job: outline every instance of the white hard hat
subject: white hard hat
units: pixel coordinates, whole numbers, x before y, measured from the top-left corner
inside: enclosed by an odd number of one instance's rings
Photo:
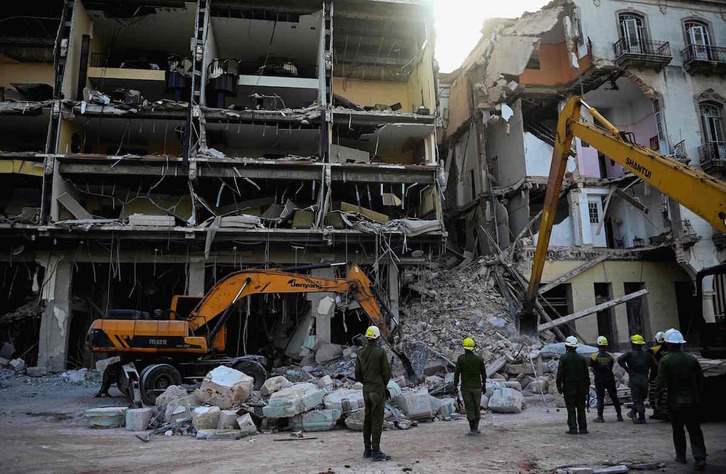
[[[573,336],[568,336],[565,341],[565,345],[569,347],[578,347],[579,345],[577,338]]]
[[[599,336],[597,339],[597,345],[600,346],[607,346],[608,344],[607,338],[603,336]]]
[[[656,342],[661,343],[663,343],[665,339],[665,335],[664,332],[660,331],[655,334],[655,338]]]
[[[665,338],[665,341],[672,344],[683,344],[687,341],[685,341],[681,332],[677,330],[673,329],[672,331],[671,329]]]
[[[380,331],[378,327],[376,326],[370,326],[366,331],[365,335],[368,339],[373,340],[377,339],[380,335]]]

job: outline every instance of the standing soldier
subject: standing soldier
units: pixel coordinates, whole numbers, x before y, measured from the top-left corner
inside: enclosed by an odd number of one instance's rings
[[[616,411],[618,421],[623,421],[620,404],[617,396],[617,392],[613,370],[615,360],[613,356],[607,352],[608,340],[603,336],[599,336],[597,342],[599,351],[591,356],[590,365],[594,373],[598,415],[594,421],[600,423],[604,422],[603,416],[605,391],[607,391],[612,401]]]
[[[634,424],[642,424],[646,423],[644,402],[647,396],[649,376],[650,370],[657,370],[657,364],[651,352],[649,351],[644,351],[645,341],[641,335],[636,334],[631,337],[632,350],[620,356],[618,362],[626,371],[629,376],[629,382],[633,404],[632,408],[627,415],[632,419]]]
[[[670,415],[677,462],[686,464],[686,440],[684,426],[688,429],[696,470],[704,470],[706,466],[706,451],[704,439],[699,420],[699,406],[704,394],[704,380],[700,364],[694,356],[682,351],[682,344],[686,343],[680,331],[670,330],[664,341],[669,345],[669,352],[661,361],[658,371],[656,386],[656,400],[658,404],[667,389],[667,400],[670,410]]]
[[[378,346],[377,341],[380,335],[379,327],[371,326],[366,330],[367,345],[357,353],[355,373],[356,380],[363,384],[363,390],[365,409],[363,434],[364,438],[364,457],[377,461],[391,460],[389,456],[380,451],[380,440],[383,427],[386,393],[386,388],[391,376],[391,369],[384,350]]]
[[[484,362],[479,356],[474,353],[475,344],[474,340],[470,338],[466,338],[463,342],[464,353],[458,357],[456,364],[454,378],[454,393],[458,398],[458,390],[459,380],[461,376],[461,391],[465,406],[470,429],[465,435],[470,436],[481,434],[478,428],[481,416],[481,400],[482,390],[486,385],[486,370]]]
[[[657,375],[657,370],[652,370],[650,374],[648,393],[648,399],[653,412],[650,418],[657,419],[668,419],[668,414],[666,406],[659,409],[655,393],[655,387]],[[655,334],[655,345],[649,349],[657,362],[660,363],[661,359],[667,354],[667,349],[664,341],[665,333],[660,331]]]
[[[568,336],[565,343],[566,353],[560,357],[556,380],[558,392],[564,395],[565,403],[567,408],[569,429],[566,434],[578,434],[578,424],[580,434],[587,434],[587,420],[585,412],[585,407],[589,391],[590,381],[587,364],[583,358],[576,353],[576,348],[580,345],[574,336]]]

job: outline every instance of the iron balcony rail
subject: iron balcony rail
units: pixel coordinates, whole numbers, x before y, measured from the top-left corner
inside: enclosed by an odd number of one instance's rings
[[[698,148],[699,155],[701,166],[717,162],[722,163],[726,162],[726,143],[712,142],[707,142]]]
[[[664,41],[646,40],[642,39],[634,42],[622,37],[619,41],[614,44],[615,53],[616,59],[626,55],[632,55],[644,57],[651,57],[654,59],[666,60],[665,59],[671,60],[672,56],[669,41]]]
[[[705,61],[709,61],[722,63],[726,63],[726,47],[721,47],[702,45],[690,45],[682,51],[684,66],[694,62]]]

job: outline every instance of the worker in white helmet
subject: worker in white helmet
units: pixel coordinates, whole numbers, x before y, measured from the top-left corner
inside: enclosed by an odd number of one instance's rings
[[[565,433],[573,435],[578,434],[578,425],[580,434],[588,434],[587,421],[585,410],[590,383],[588,368],[586,361],[575,352],[579,344],[575,336],[568,336],[565,342],[566,352],[560,357],[556,380],[558,392],[564,395],[568,416],[568,424],[569,430]]]
[[[613,371],[615,360],[613,356],[607,351],[608,343],[607,337],[602,336],[597,337],[598,352],[591,355],[590,365],[594,373],[596,395],[597,397],[597,409],[598,413],[597,417],[594,421],[598,423],[604,422],[603,414],[604,412],[605,391],[607,391],[612,401],[616,411],[618,421],[623,421],[621,410],[621,406],[618,398]]]
[[[707,456],[703,434],[700,426],[699,413],[699,406],[704,396],[705,385],[702,370],[699,362],[694,356],[683,351],[682,347],[685,341],[680,331],[672,330],[665,337],[665,341],[668,346],[668,353],[660,362],[656,384],[657,403],[661,403],[660,396],[664,395],[667,388],[667,402],[669,406],[672,429],[677,462],[686,464],[686,440],[684,427],[687,428],[691,444],[691,448],[697,470],[705,470]]]

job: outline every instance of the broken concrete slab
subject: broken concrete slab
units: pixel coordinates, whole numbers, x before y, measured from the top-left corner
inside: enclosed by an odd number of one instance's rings
[[[18,358],[10,361],[8,364],[11,369],[16,372],[21,372],[26,369],[26,365],[23,359]]]
[[[173,216],[163,215],[148,215],[135,213],[129,216],[129,224],[133,226],[162,227],[175,227],[175,220]]]
[[[326,409],[335,409],[344,414],[347,414],[360,408],[365,408],[364,399],[362,390],[342,389],[328,394],[324,397],[323,403]]]
[[[501,413],[520,413],[522,409],[523,399],[523,395],[518,391],[507,387],[494,390],[493,395],[489,398],[488,405],[488,409],[494,412]]]
[[[267,379],[261,388],[260,391],[263,396],[269,396],[275,392],[283,388],[289,387],[293,385],[288,379],[283,376],[276,376]]]
[[[242,434],[242,436],[247,436],[257,434],[257,427],[252,419],[251,414],[245,414],[237,418],[237,423],[239,427],[239,430]]]
[[[236,404],[245,402],[249,398],[254,386],[254,379],[240,371],[226,366],[219,366],[208,373],[205,377],[200,388],[196,390],[195,394],[201,402],[216,406],[222,409],[228,409]]]
[[[28,367],[26,370],[26,374],[31,377],[42,377],[48,374],[48,369],[45,367]]]
[[[232,429],[218,429],[208,429],[198,430],[196,436],[196,440],[224,441],[237,440],[243,437],[244,435],[240,430]]]
[[[216,429],[217,427],[221,411],[219,407],[215,406],[206,406],[202,407],[198,407],[193,410],[192,424],[195,429],[199,430],[212,429]]]
[[[522,390],[522,386],[520,382],[516,380],[509,380],[503,382],[504,387],[510,388],[521,392]]]
[[[343,356],[343,347],[337,344],[321,342],[317,344],[315,359],[318,364],[322,364]],[[323,306],[323,302],[327,300],[325,298],[321,300],[320,306]],[[318,312],[322,311],[325,308],[318,308]],[[328,314],[328,312],[326,311],[320,314]],[[332,298],[329,299],[334,302]]]
[[[414,420],[425,420],[433,418],[434,414],[431,406],[430,397],[427,389],[419,389],[405,391],[396,399],[400,408],[407,417]]]
[[[315,410],[294,416],[290,420],[290,425],[292,430],[310,432],[331,430],[341,415],[340,411],[336,409],[323,409],[321,410]]]
[[[403,393],[401,388],[398,383],[393,380],[389,380],[386,389],[389,391],[391,399],[394,399],[399,396]]]
[[[165,410],[165,419],[168,424],[184,418],[192,418],[192,408],[193,408],[199,405],[199,401],[193,393],[169,402]]]
[[[315,385],[311,383],[299,383],[291,387],[285,388],[272,394],[270,398],[267,406],[263,407],[263,413],[265,417],[272,418],[290,418],[298,414],[310,410],[323,403],[326,392],[320,389]]]
[[[236,410],[220,410],[217,426],[217,429],[238,429],[237,421],[238,415]]]
[[[57,197],[57,201],[61,203],[76,219],[83,220],[92,220],[93,216],[72,196],[68,192],[64,192]]]
[[[439,399],[439,406],[437,411],[435,414],[445,420],[449,420],[456,412],[456,406],[455,399],[449,397],[447,398]]]
[[[125,426],[125,414],[128,409],[125,407],[103,407],[86,410],[83,415],[88,421],[89,426],[93,428],[115,428]]]
[[[332,378],[328,375],[323,376],[318,382],[318,387],[325,390],[329,393],[333,391],[334,387],[334,382]]]
[[[127,409],[125,416],[126,431],[143,431],[147,430],[150,422],[154,414],[154,408],[139,408],[137,409]]]
[[[160,411],[165,411],[169,403],[180,398],[187,396],[188,394],[187,390],[184,387],[176,385],[171,385],[161,394],[156,398],[155,404],[156,408]]]

